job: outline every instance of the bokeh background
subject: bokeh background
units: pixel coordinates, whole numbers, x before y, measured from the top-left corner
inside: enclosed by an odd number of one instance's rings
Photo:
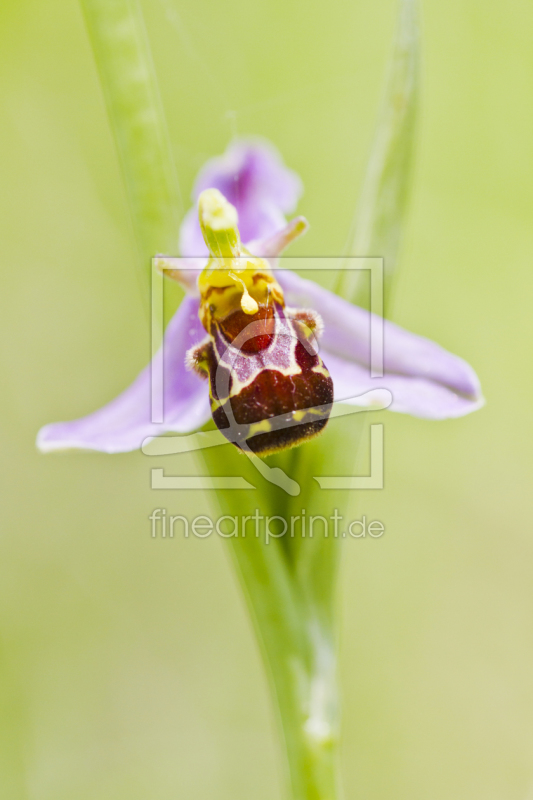
[[[82,416],[114,397],[149,359],[149,321],[121,179],[81,13],[75,0],[4,0],[0,8],[1,125],[0,134],[2,292],[0,302],[2,532],[0,570],[0,795],[8,800],[238,800],[278,798],[281,790],[278,744],[262,667],[223,540],[151,540],[148,516],[155,507],[194,516],[217,502],[204,493],[152,492],[149,481],[153,461],[139,453],[38,455],[33,444],[38,427],[50,421]],[[533,587],[531,358],[533,285],[531,220],[533,120],[531,46],[533,11],[527,0],[422,0],[423,90],[414,193],[393,312],[394,320],[462,355],[478,369],[488,402],[485,410],[464,419],[435,423],[391,415],[385,417],[386,489],[360,494],[359,513],[385,523],[382,539],[346,541],[343,566],[341,675],[344,704],[343,772],[347,799],[530,800],[533,796]],[[393,0],[337,0],[331,3],[267,0],[199,4],[193,0],[144,0],[143,4],[172,137],[186,207],[195,173],[207,158],[222,151],[234,133],[269,136],[306,182],[300,209],[313,228],[293,254],[336,255],[344,248],[370,143],[396,14]],[[168,470],[190,474],[197,465],[186,458],[164,462]]]

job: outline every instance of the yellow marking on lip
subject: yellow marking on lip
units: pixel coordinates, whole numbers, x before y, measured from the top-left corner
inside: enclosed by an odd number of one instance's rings
[[[270,422],[267,418],[259,422],[250,424],[248,433],[248,437],[251,437],[261,433],[267,433],[271,431],[272,427]]]
[[[316,415],[321,417],[325,416],[324,415],[323,409],[319,408],[311,407],[307,408],[293,411],[292,413],[293,419],[297,422],[301,422],[306,416],[311,415]]]
[[[298,422],[302,421],[306,415],[307,411],[307,410],[303,409],[305,410],[297,410],[292,412],[293,419]]]
[[[324,366],[322,362],[313,367],[311,371],[315,373],[321,374],[326,377],[331,377],[329,372],[328,371]]]

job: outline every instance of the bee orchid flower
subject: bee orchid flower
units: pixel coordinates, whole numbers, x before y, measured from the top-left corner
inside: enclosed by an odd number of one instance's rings
[[[208,162],[198,175],[193,195],[198,204],[185,216],[180,233],[181,260],[172,259],[173,269],[164,269],[167,275],[181,282],[187,293],[167,328],[162,348],[155,357],[161,369],[145,368],[129,388],[101,409],[81,419],[47,425],[39,433],[37,443],[42,452],[76,448],[115,453],[139,449],[145,439],[168,432],[187,433],[202,427],[212,416],[223,433],[231,416],[248,426],[239,446],[247,446],[261,455],[301,443],[324,428],[333,401],[362,405],[375,403],[376,389],[391,394],[390,410],[428,419],[456,418],[478,409],[483,403],[478,377],[467,363],[430,340],[407,331],[388,321],[384,322],[383,378],[370,377],[370,313],[288,269],[276,270],[276,257],[308,227],[302,216],[287,224],[285,215],[294,210],[303,188],[297,175],[285,167],[274,148],[260,141],[235,141],[224,155]],[[154,423],[151,419],[152,375],[163,375],[164,423]],[[270,430],[269,419],[284,417],[293,421],[283,430]],[[201,256],[205,265],[200,275],[193,268]],[[219,375],[226,376],[225,388],[220,392]],[[313,418],[313,408],[321,407],[321,416]]]

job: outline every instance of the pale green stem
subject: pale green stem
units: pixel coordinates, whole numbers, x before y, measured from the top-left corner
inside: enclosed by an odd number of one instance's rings
[[[270,679],[278,700],[279,717],[285,741],[293,800],[337,800],[341,797],[338,754],[340,721],[337,673],[336,618],[336,579],[342,540],[334,538],[331,526],[328,537],[324,537],[320,521],[311,539],[308,525],[311,515],[329,515],[337,508],[347,507],[346,494],[319,491],[312,474],[348,474],[353,467],[353,452],[345,447],[346,429],[330,427],[322,437],[306,446],[306,458],[300,459],[301,448],[269,458],[270,466],[278,466],[299,481],[302,491],[298,497],[292,497],[263,480],[248,461],[234,449],[227,450],[224,463],[226,474],[239,474],[258,487],[258,493],[238,492],[221,497],[225,513],[232,514],[238,508],[241,517],[254,514],[260,496],[260,515],[281,515],[286,521],[299,516],[304,508],[307,516],[307,536],[302,538],[300,524],[295,525],[295,535],[272,540],[266,545],[265,522],[247,524],[246,536],[229,540],[253,618]],[[220,467],[214,451],[205,451],[207,463],[213,471]],[[357,438],[362,421],[357,418],[357,429],[351,425],[351,441]]]
[[[336,648],[330,623],[306,595],[292,572],[280,540],[265,544],[263,527],[259,538],[231,539],[232,550],[252,612],[256,630],[275,695],[286,748],[293,800],[339,800],[338,771],[339,712],[337,695]]]
[[[284,739],[291,800],[340,800],[338,769],[339,716],[334,609],[335,571],[340,542],[332,540],[325,542],[321,537],[302,539],[298,529],[294,538],[271,539],[266,543],[265,516],[276,515],[288,519],[299,514],[302,507],[312,510],[308,497],[291,498],[281,490],[264,481],[247,459],[231,448],[224,455],[224,468],[227,474],[240,474],[258,487],[258,492],[235,492],[219,497],[225,513],[253,516],[258,506],[262,521],[247,523],[245,537],[231,538],[229,544],[249,607],[271,685],[277,701],[278,716]],[[220,470],[220,463],[214,449],[204,453],[209,471]],[[317,547],[323,551],[319,564],[311,564]],[[275,461],[285,468],[288,458],[282,456]]]

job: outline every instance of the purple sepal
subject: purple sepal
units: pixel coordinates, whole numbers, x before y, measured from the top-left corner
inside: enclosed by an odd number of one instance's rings
[[[321,353],[334,381],[336,400],[345,400],[372,389],[381,388],[389,389],[393,395],[392,410],[417,416],[438,419],[461,416],[477,409],[483,404],[479,381],[474,371],[465,361],[426,338],[411,333],[389,321],[384,321],[384,378],[370,378],[370,314],[311,281],[301,278],[295,273],[288,270],[278,270],[277,277],[284,290],[286,303],[290,306],[315,309],[324,321],[324,333],[321,340]]]
[[[184,433],[200,428],[210,417],[207,383],[203,381],[194,373],[185,368],[185,352],[204,337],[205,333],[198,318],[198,300],[187,296],[169,324],[165,334],[163,348],[155,356],[156,368],[163,358],[164,392],[164,424],[151,423],[151,364],[144,369],[130,387],[104,407],[85,417],[72,421],[49,424],[40,430],[36,445],[44,452],[67,449],[83,449],[115,453],[139,449],[144,439],[157,436],[169,431]],[[158,376],[162,370],[156,369],[154,373]]]

